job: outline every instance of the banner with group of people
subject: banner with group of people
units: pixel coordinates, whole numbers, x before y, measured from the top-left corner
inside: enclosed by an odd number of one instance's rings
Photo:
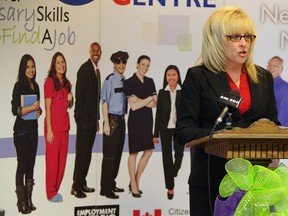
[[[266,69],[271,56],[279,56],[284,60],[282,78],[288,80],[286,56],[288,44],[287,18],[288,6],[282,1],[261,0],[253,2],[246,0],[187,0],[183,1],[171,0],[78,0],[0,0],[0,83],[0,96],[1,100],[0,113],[1,128],[0,135],[0,209],[6,216],[23,213],[37,215],[112,216],[168,216],[189,215],[189,192],[188,179],[190,171],[190,149],[182,146],[163,148],[159,134],[161,122],[156,116],[167,111],[164,107],[170,106],[162,90],[172,82],[180,88],[188,68],[194,65],[201,51],[202,29],[209,15],[216,9],[225,5],[236,5],[241,7],[251,16],[257,28],[256,43],[254,50],[255,63]],[[32,111],[23,108],[20,95],[35,94],[37,98],[30,104],[39,120],[28,122],[18,117]],[[144,98],[147,110],[135,115],[139,99],[137,94]],[[167,72],[177,76],[176,82],[166,79]],[[27,167],[22,162],[34,153],[34,157]],[[25,144],[25,139],[33,140],[33,148],[29,145],[29,153]],[[111,154],[117,155],[115,165],[111,164]],[[28,85],[18,82],[28,78],[32,82]],[[59,142],[58,150],[50,146],[52,142]],[[175,162],[174,167],[168,166],[170,158],[166,157],[171,157]],[[157,95],[162,107],[157,109]],[[51,133],[52,126],[57,128],[57,132]],[[168,122],[171,128],[175,128],[175,123]],[[117,142],[118,153],[112,146]],[[133,149],[128,142],[136,143]],[[23,180],[23,173],[28,171],[27,176]],[[105,125],[105,120],[115,124]],[[137,83],[137,77],[145,84]],[[169,132],[168,137],[173,135],[173,129]],[[126,104],[126,95],[130,96]],[[109,102],[111,94],[114,99]],[[144,147],[137,144],[146,143]],[[55,76],[61,81],[57,83]],[[60,87],[61,95],[57,94]],[[116,124],[117,130],[112,131]]]

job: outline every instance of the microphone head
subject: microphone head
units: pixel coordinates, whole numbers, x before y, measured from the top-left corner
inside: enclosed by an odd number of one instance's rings
[[[238,108],[239,104],[241,103],[242,99],[240,96],[240,95],[239,91],[235,90],[231,90],[228,94],[227,92],[222,94],[219,99],[219,102],[229,107],[236,108]]]

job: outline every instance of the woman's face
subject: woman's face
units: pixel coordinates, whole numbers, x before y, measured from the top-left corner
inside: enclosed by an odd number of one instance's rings
[[[25,74],[28,79],[31,79],[35,76],[36,72],[35,66],[33,60],[29,59],[31,60],[28,60],[26,68]]]
[[[148,59],[142,59],[139,63],[138,65],[137,63],[137,69],[138,73],[142,75],[142,76],[146,76],[145,75],[148,71],[149,70],[150,62]]]
[[[66,63],[64,59],[61,55],[60,55],[56,57],[56,62],[55,67],[56,73],[64,75],[63,74],[65,73],[66,69]]]
[[[168,71],[167,69],[166,75],[166,79],[169,86],[176,86],[179,78],[178,75],[177,71],[174,69],[169,69]]]
[[[251,41],[247,41],[243,38],[245,37],[241,37],[240,41],[230,41],[232,40],[228,38],[228,40],[226,43],[226,47],[225,54],[227,58],[227,60],[226,64],[229,65],[242,65],[244,64],[246,60],[250,49],[251,43]],[[242,36],[243,36],[247,33],[243,32],[241,33],[238,34]]]

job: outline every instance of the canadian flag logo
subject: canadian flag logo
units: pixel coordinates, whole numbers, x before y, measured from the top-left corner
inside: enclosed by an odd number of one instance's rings
[[[155,209],[154,211],[154,215],[149,213],[150,212],[146,212],[143,214],[140,213],[140,210],[133,210],[133,216],[162,216],[161,211],[161,209]]]

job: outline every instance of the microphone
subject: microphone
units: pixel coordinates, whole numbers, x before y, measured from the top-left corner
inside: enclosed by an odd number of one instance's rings
[[[222,111],[219,116],[216,120],[214,124],[214,128],[215,127],[220,123],[224,120],[223,119],[227,113],[230,107],[231,108],[238,108],[239,104],[241,103],[242,99],[240,96],[240,95],[239,91],[235,90],[232,90],[228,93],[224,93],[220,96],[219,101],[221,103],[225,105],[224,109]]]

